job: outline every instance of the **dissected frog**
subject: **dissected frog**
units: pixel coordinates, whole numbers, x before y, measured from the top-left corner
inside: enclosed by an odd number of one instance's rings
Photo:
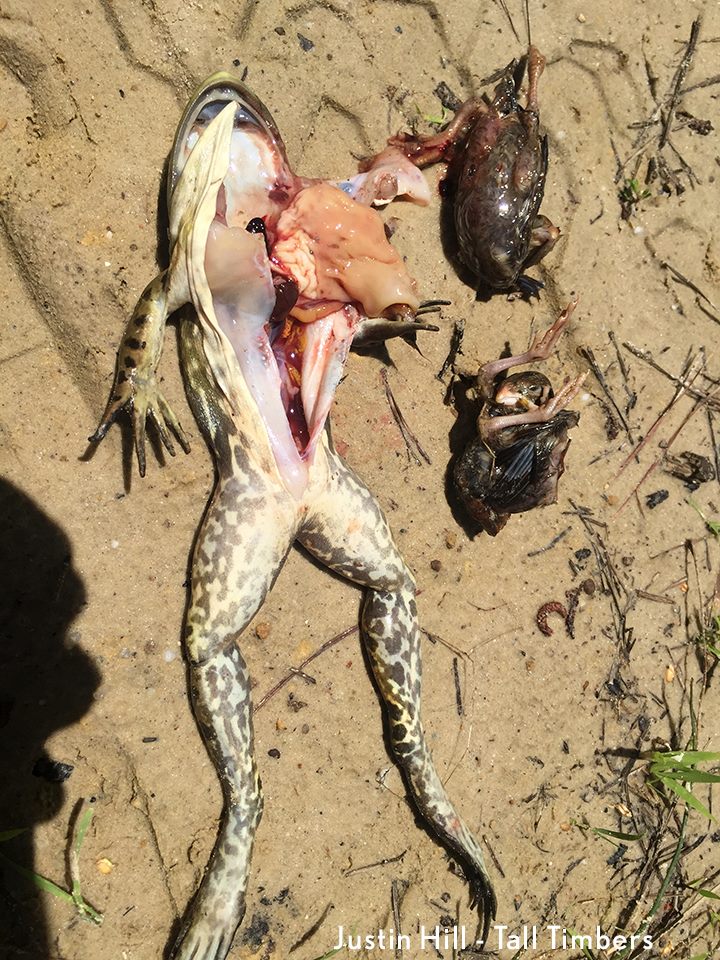
[[[389,141],[389,145],[402,150],[419,168],[442,160],[448,163],[445,195],[452,208],[458,258],[477,280],[480,288],[494,291],[519,291],[526,295],[536,293],[543,286],[540,282],[524,275],[524,271],[539,261],[552,249],[561,233],[539,210],[543,198],[548,164],[547,137],[540,134],[537,89],[545,60],[534,46],[530,46],[527,56],[520,64],[515,59],[506,67],[490,101],[471,99],[462,104],[448,127],[436,135],[427,137],[399,133]],[[528,79],[527,103],[523,108],[518,101],[518,91],[526,63]]]
[[[454,465],[453,478],[455,488],[466,511],[489,535],[496,536],[512,515],[556,502],[558,482],[564,470],[564,460],[570,442],[569,431],[579,423],[579,413],[565,409],[579,392],[588,374],[580,374],[554,394],[550,380],[543,374],[533,370],[507,375],[497,384],[497,378],[511,368],[549,358],[567,325],[577,302],[573,300],[550,329],[536,339],[528,351],[485,364],[477,375],[476,390],[482,406],[478,422],[478,435],[466,448]]]
[[[180,960],[217,960],[226,956],[244,911],[252,844],[263,804],[254,754],[250,678],[236,639],[262,605],[295,539],[331,570],[367,588],[362,617],[364,642],[387,710],[390,742],[416,805],[435,834],[461,862],[487,929],[497,906],[478,843],[452,806],[432,761],[420,719],[421,657],[414,579],[400,555],[380,507],[359,478],[340,459],[324,426],[351,341],[363,336],[390,337],[420,328],[415,284],[386,238],[380,217],[369,205],[402,194],[427,202],[427,188],[419,171],[397,150],[388,149],[368,171],[336,184],[296,176],[290,169],[280,135],[266,108],[245,86],[223,73],[209,79],[189,104],[180,123],[169,165],[170,266],[143,292],[120,347],[113,391],[93,441],[101,439],[121,409],[131,410],[141,473],[144,469],[145,418],[153,419],[172,453],[171,429],[187,448],[183,431],[159,390],[156,375],[167,316],[181,307],[180,350],[189,401],[214,455],[218,480],[195,545],[185,636],[192,699],[197,720],[224,789],[224,813],[215,849],[172,954]]]

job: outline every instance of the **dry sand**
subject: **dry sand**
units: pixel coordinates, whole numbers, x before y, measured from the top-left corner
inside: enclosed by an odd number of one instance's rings
[[[163,387],[192,437],[192,453],[160,466],[155,456],[142,483],[131,464],[127,428],[115,428],[90,460],[82,454],[109,392],[117,342],[135,299],[156,270],[156,210],[163,164],[190,87],[215,69],[235,67],[274,112],[296,169],[315,175],[341,175],[411,119],[440,111],[433,89],[441,79],[461,94],[523,51],[498,4],[426,1],[301,3],[157,0],[4,0],[0,19],[1,283],[5,302],[0,381],[3,490],[2,818],[0,828],[31,827],[0,851],[65,886],[67,835],[78,800],[94,797],[94,820],[79,857],[84,895],[106,917],[101,928],[81,921],[70,904],[25,885],[11,869],[1,901],[2,957],[155,960],[203,873],[215,834],[222,795],[188,707],[180,637],[189,549],[213,481],[213,466],[184,400],[172,328],[162,363]],[[714,349],[719,312],[661,267],[665,259],[720,304],[720,252],[717,235],[718,86],[699,88],[684,97],[682,108],[715,126],[706,137],[686,126],[672,137],[699,181],[680,196],[659,196],[656,183],[628,223],[620,219],[615,155],[628,156],[638,132],[627,126],[653,114],[644,56],[667,91],[695,15],[705,18],[688,85],[717,73],[718,4],[559,0],[533,6],[533,39],[550,61],[541,83],[542,119],[550,138],[551,166],[543,209],[563,229],[563,239],[540,271],[547,288],[539,304],[475,301],[442,255],[436,203],[425,210],[395,203],[396,241],[427,296],[451,298],[437,335],[420,335],[421,353],[394,342],[389,379],[398,402],[433,463],[411,461],[385,400],[377,358],[352,356],[332,414],[338,444],[380,500],[419,583],[422,626],[447,642],[425,643],[425,720],[435,757],[458,805],[485,844],[500,903],[498,923],[541,925],[538,957],[549,945],[543,926],[552,922],[585,933],[622,919],[636,930],[659,887],[652,872],[634,913],[628,908],[661,805],[649,799],[642,762],[626,769],[628,751],[688,742],[690,684],[697,704],[703,678],[694,639],[718,577],[720,552],[680,481],[657,469],[631,493],[683,422],[673,448],[714,456],[706,406],[681,397],[637,459],[616,476],[632,446],[624,429],[608,440],[603,391],[591,376],[556,505],[513,520],[496,540],[469,537],[445,501],[444,482],[454,418],[435,376],[446,354],[454,318],[466,318],[465,357],[485,360],[551,322],[573,291],[582,297],[571,331],[548,368],[556,383],[584,368],[576,347],[590,347],[621,410],[628,400],[611,335],[651,352],[668,372],[680,373],[689,351],[707,347],[709,374],[720,375]],[[312,685],[297,677],[257,714],[255,736],[267,803],[255,850],[246,920],[231,957],[283,957],[332,903],[324,924],[293,956],[314,960],[336,943],[338,924],[360,933],[392,928],[391,885],[405,891],[399,910],[404,933],[454,917],[474,928],[464,884],[414,818],[384,742],[379,705],[355,633],[311,664]],[[270,629],[249,629],[243,645],[260,696],[326,639],[357,622],[360,594],[293,551],[259,618]],[[633,439],[641,439],[675,393],[671,380],[619,346],[637,402],[626,416]],[[654,955],[689,957],[714,949],[705,900],[656,945]],[[718,826],[693,813],[681,877],[700,880],[720,869]],[[549,638],[536,627],[536,610],[591,578],[595,595],[581,594],[572,640],[556,616]],[[599,568],[590,537],[569,501],[590,509],[614,569],[626,634]],[[718,676],[704,695],[700,747],[717,749]],[[30,774],[42,751],[75,767],[67,783],[51,784]],[[613,846],[580,825],[647,834],[612,864]],[[713,480],[692,495],[708,518],[720,515],[719,485]],[[673,883],[659,913],[669,921],[689,893]],[[659,836],[665,866],[677,834],[676,816]],[[663,487],[670,497],[648,510],[645,496]],[[347,870],[401,854],[401,860],[346,875]],[[458,713],[453,664],[456,656],[462,702]]]

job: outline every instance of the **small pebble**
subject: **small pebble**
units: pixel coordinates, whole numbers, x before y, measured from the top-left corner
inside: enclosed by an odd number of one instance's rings
[[[96,865],[99,872],[104,875],[108,875],[114,868],[114,864],[107,858],[102,858],[98,860]]]
[[[576,17],[577,21],[578,22],[582,24],[586,23],[586,16],[582,13],[578,13]]]
[[[298,40],[303,51],[308,52],[314,49],[315,44],[311,40],[299,33],[297,33]]]
[[[261,621],[256,624],[255,629],[255,633],[258,639],[262,640],[266,640],[269,636],[271,632],[271,625],[265,621]]]
[[[445,544],[448,549],[454,549],[457,543],[457,534],[453,531],[445,530]]]
[[[310,729],[309,725],[306,723],[304,723],[301,728],[301,733],[305,734],[309,733]]]
[[[285,36],[286,32],[284,27],[280,25],[274,28],[274,32],[278,35],[281,36]]]
[[[153,743],[157,742],[159,738],[156,736],[146,736],[142,738],[142,743],[147,744]]]
[[[110,542],[111,549],[118,549],[120,544],[118,540],[114,539]],[[108,265],[110,264],[105,264]]]
[[[592,578],[588,578],[582,582],[581,586],[584,593],[588,596],[593,596],[595,592],[596,588],[596,584]]]
[[[439,572],[442,568],[442,562],[438,559],[433,559],[430,563],[431,569],[435,572]]]
[[[669,684],[673,682],[675,678],[675,669],[673,665],[668,665],[665,670],[665,682]]]
[[[271,748],[268,752],[268,756],[274,759],[279,759],[281,755],[279,750],[276,748]]]
[[[170,649],[166,649],[163,654],[163,658],[166,663],[170,663],[176,659],[177,655],[176,651]]]

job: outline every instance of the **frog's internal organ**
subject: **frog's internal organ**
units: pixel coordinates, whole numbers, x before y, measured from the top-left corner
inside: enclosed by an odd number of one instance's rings
[[[419,304],[415,285],[396,250],[389,244],[378,212],[353,198],[384,201],[403,188],[421,202],[426,202],[424,182],[398,151],[387,151],[371,171],[338,185],[294,176],[282,155],[253,123],[244,119],[241,107],[235,109],[227,172],[217,194],[215,216],[208,230],[204,266],[219,327],[232,346],[241,372],[263,418],[280,473],[288,490],[299,498],[307,486],[308,470],[360,319],[383,316],[403,308],[413,314]],[[208,120],[209,107],[198,119],[187,140],[188,154]]]

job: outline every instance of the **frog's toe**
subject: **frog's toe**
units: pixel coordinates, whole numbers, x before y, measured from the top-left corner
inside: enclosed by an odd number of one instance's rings
[[[98,443],[103,439],[123,408],[130,403],[132,396],[132,390],[130,382],[124,377],[121,381],[117,376],[111,394],[100,421],[95,431],[87,440],[91,443]]]
[[[157,429],[163,445],[171,456],[175,456],[175,450],[170,431],[172,429],[185,452],[189,452],[190,448],[187,438],[180,424],[163,395],[153,380],[149,383],[137,386],[132,400],[132,411],[133,431],[140,475],[144,477],[146,469],[145,444],[146,440],[146,426],[149,418]]]
[[[172,960],[225,960],[229,952],[234,932],[226,930],[219,931],[215,930],[209,925],[193,925],[186,933],[182,933],[175,945],[170,956]]]
[[[491,883],[485,871],[477,866],[475,866],[466,872],[471,891],[471,905],[478,908],[481,917],[482,929],[481,937],[483,944],[487,943],[490,925],[496,916],[497,908],[497,899]]]

